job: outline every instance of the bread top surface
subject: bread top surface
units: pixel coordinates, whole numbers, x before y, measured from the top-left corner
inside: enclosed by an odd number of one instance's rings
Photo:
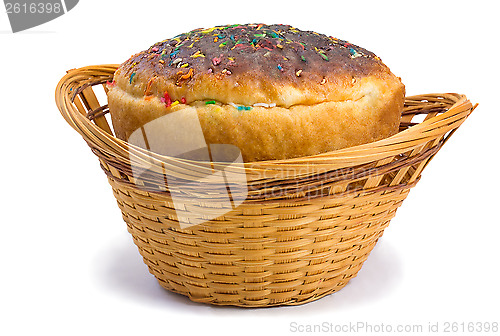
[[[366,93],[356,83],[358,78],[372,77],[378,82],[395,83],[402,86],[400,79],[393,75],[378,57],[365,49],[341,40],[311,31],[302,31],[288,25],[245,24],[213,27],[208,29],[197,29],[157,43],[146,50],[134,55],[120,66],[115,75],[116,87],[135,97],[153,96],[162,97],[167,101],[177,101],[189,104],[197,101],[212,100],[225,104],[247,105],[264,104],[288,108],[295,105],[308,105],[331,101],[358,100]]]

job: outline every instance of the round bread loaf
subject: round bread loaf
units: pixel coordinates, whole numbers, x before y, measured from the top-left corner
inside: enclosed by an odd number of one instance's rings
[[[197,29],[157,43],[146,50],[134,55],[119,67],[109,88],[108,100],[111,117],[116,136],[128,142],[132,134],[151,122],[174,112],[182,113],[187,108],[196,110],[206,144],[230,144],[239,148],[245,162],[290,158],[311,155],[378,140],[395,134],[398,129],[405,93],[404,85],[375,54],[348,42],[310,31],[302,31],[288,25],[247,24],[214,27],[207,29]],[[146,136],[156,138],[154,151],[168,153],[169,134],[160,127],[150,127]]]

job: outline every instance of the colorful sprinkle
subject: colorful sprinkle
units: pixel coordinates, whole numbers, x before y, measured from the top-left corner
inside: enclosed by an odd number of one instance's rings
[[[298,69],[300,70],[297,70],[295,74],[296,74],[297,77],[301,77],[300,76],[303,70],[302,69]]]
[[[147,96],[151,95],[151,91],[150,91],[153,81],[158,77],[154,76],[156,77],[152,77],[148,82],[145,90],[144,95]]]
[[[349,51],[352,59],[353,58],[361,57],[362,55],[355,50],[356,49],[350,48]]]
[[[239,43],[235,45],[230,49],[232,50],[236,48],[244,49],[245,48],[250,48],[253,46],[244,44],[241,43]]]
[[[315,49],[321,56],[325,61],[328,61],[329,60],[327,56],[325,55],[323,50],[320,50],[315,47]]]
[[[176,101],[172,102],[173,103],[169,106],[172,107],[173,107],[177,105],[178,103],[179,105],[179,101]]]
[[[207,101],[206,100],[205,105],[215,104],[217,103],[213,100],[209,101]]]
[[[171,53],[170,52],[170,56],[169,54],[170,58],[174,58],[180,51],[181,50],[176,50]]]
[[[182,62],[182,58],[177,58],[174,60],[170,62],[172,63],[170,64],[175,65],[179,63]]]
[[[188,78],[192,77],[194,71],[193,68],[190,68],[188,73],[180,76],[180,79],[190,79]]]
[[[277,67],[279,70],[283,72],[284,71],[282,66],[280,65],[282,64],[278,64]]]
[[[182,104],[186,104],[186,99],[187,98],[183,97],[182,96],[181,101]]]
[[[277,105],[274,103],[270,104],[264,103],[256,103],[252,105],[255,107],[264,107],[271,108],[269,107],[274,107]]]
[[[214,28],[209,28],[201,31],[201,33],[206,34],[211,32],[219,28],[217,27],[212,27]]]
[[[172,102],[172,101],[167,91],[166,92],[165,90],[164,95],[161,100],[163,103],[164,101],[164,103],[167,108],[171,106]]]
[[[270,37],[277,38],[278,38],[278,35],[273,31],[272,31],[268,33],[272,36]]]
[[[237,109],[239,111],[245,111],[243,110],[247,111],[252,109],[252,107],[251,106],[237,105],[233,103],[229,102],[231,103],[227,103]]]
[[[194,58],[201,57],[205,57],[204,53],[203,55],[199,50],[197,51],[192,55],[190,57]]]
[[[303,49],[301,50],[305,50],[305,47],[303,43],[296,42],[292,42],[297,44]]]
[[[133,72],[130,77],[129,82],[129,84],[131,84],[133,80],[134,76],[135,78],[136,72]]]
[[[212,60],[213,65],[216,66],[220,64],[222,60],[220,59],[222,58],[214,57]]]

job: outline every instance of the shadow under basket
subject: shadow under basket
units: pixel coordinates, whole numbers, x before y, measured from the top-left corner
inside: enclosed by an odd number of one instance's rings
[[[464,95],[452,93],[423,95],[407,97],[401,119],[400,132],[393,136],[376,142],[312,156],[283,160],[252,162],[229,168],[235,174],[242,174],[246,177],[245,201],[234,208],[216,208],[217,200],[209,199],[211,190],[194,190],[187,184],[182,198],[177,197],[174,205],[171,192],[165,182],[165,170],[171,171],[179,181],[192,179],[210,172],[218,163],[197,163],[189,160],[159,155],[114,137],[107,113],[106,99],[106,81],[112,81],[117,65],[102,65],[70,70],[60,81],[56,90],[56,103],[64,118],[87,142],[107,176],[130,233],[150,271],[165,289],[188,296],[193,301],[221,305],[256,306],[296,305],[312,301],[343,288],[357,273],[410,190],[419,180],[423,169],[474,109]],[[182,227],[178,218],[192,212],[201,214],[197,225]],[[142,164],[147,173],[134,177],[133,167]],[[225,184],[209,188],[228,188]]]

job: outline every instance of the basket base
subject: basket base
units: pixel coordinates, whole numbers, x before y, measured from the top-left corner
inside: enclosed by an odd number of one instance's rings
[[[154,197],[154,205],[142,203],[142,192],[109,178],[123,217],[138,249],[150,271],[165,289],[189,297],[192,301],[220,305],[228,305],[246,307],[264,307],[302,304],[313,301],[339,290],[355,277],[409,191],[408,186],[387,190],[380,190],[348,198],[348,204],[333,202],[326,206],[320,206],[321,215],[305,213],[305,209],[311,209],[310,205],[293,206],[266,204],[257,210],[238,207],[225,215],[181,230],[178,222],[167,216],[160,218],[151,214],[157,214],[159,208],[164,214],[174,211],[167,194],[148,194],[148,198]],[[368,197],[377,197],[376,204],[363,201]],[[338,215],[349,208],[350,216]],[[272,215],[262,215],[266,212],[277,212]]]
[[[183,290],[177,290],[166,281],[161,278],[155,276],[161,286],[168,291],[182,295],[187,297],[194,302],[224,306],[234,306],[251,308],[285,306],[302,305],[320,299],[341,289],[346,286],[349,281],[356,276],[362,264],[349,274],[346,274],[346,277],[341,279],[333,288],[321,291],[319,290],[312,293],[301,295],[296,295],[290,298],[279,300],[275,299],[274,301],[268,298],[255,299],[247,300],[249,299],[242,300],[246,293],[219,296],[221,295],[202,297],[194,296],[190,293]]]
[[[382,229],[370,244],[364,245],[357,255],[344,259],[342,267],[337,260],[332,260],[332,269],[321,273],[322,277],[316,277],[309,275],[303,280],[292,279],[274,284],[269,281],[251,282],[246,283],[254,286],[244,286],[233,283],[212,282],[208,283],[205,279],[190,278],[183,274],[175,274],[184,281],[175,281],[172,274],[158,267],[161,265],[151,260],[151,255],[136,244],[150,273],[154,275],[160,285],[167,290],[187,297],[194,302],[224,306],[255,307],[267,307],[305,304],[317,300],[342,289],[349,281],[355,277],[373,249],[378,240],[383,234]]]

